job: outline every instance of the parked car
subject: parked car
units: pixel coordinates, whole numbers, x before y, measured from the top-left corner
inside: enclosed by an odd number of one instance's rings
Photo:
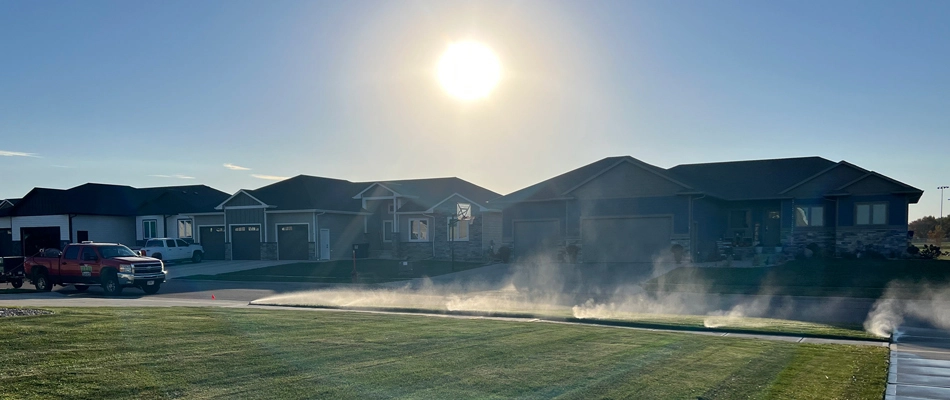
[[[190,244],[181,239],[167,238],[154,238],[146,241],[145,245],[140,250],[143,256],[151,257],[165,261],[180,261],[189,260],[197,264],[202,261],[204,251],[202,245]]]
[[[77,291],[85,291],[91,285],[101,285],[106,295],[118,295],[124,287],[139,287],[148,294],[157,293],[166,276],[164,265],[161,260],[141,256],[122,244],[84,242],[67,245],[62,252],[52,249],[41,251],[38,255],[26,258],[23,264],[26,276],[32,281],[38,291],[50,291],[54,285],[64,285],[73,284]]]

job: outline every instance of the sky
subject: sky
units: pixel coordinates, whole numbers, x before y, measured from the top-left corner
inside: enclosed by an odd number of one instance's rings
[[[852,162],[926,191],[918,204],[910,206],[910,219],[940,214],[940,185],[950,185],[947,151],[950,139],[950,3],[945,1],[447,1],[96,1],[0,1],[0,199],[21,197],[34,187],[68,188],[88,182],[149,186],[205,184],[227,192],[262,187],[276,179],[303,174],[359,181],[455,176],[505,194],[609,156],[627,155],[664,168],[686,163],[810,156]],[[493,49],[501,64],[501,81],[486,99],[466,102],[448,96],[438,83],[435,68],[440,56],[452,42],[475,40]]]

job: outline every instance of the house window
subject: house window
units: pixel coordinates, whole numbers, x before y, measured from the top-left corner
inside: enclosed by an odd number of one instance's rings
[[[823,214],[824,208],[823,206],[795,206],[796,226],[801,227],[820,227],[824,225],[824,218]]]
[[[157,220],[153,219],[149,219],[147,220],[143,220],[143,239],[149,239],[153,238],[157,236]]]
[[[394,214],[395,208],[394,204],[389,204],[388,207],[388,213],[390,214]]]
[[[389,220],[383,222],[383,242],[391,242],[393,235],[393,221]]]
[[[856,225],[883,225],[887,223],[887,203],[869,203],[856,205]]]
[[[178,220],[178,238],[193,238],[192,220],[188,219],[189,220]]]
[[[453,234],[453,230],[451,225],[454,217],[448,217],[447,222],[447,232],[448,240],[453,241],[469,241],[469,225],[468,221],[462,220],[457,222],[454,231],[454,236]]]
[[[409,219],[409,241],[416,242],[421,242],[428,241],[428,220],[424,219]]]
[[[734,210],[730,212],[729,224],[730,228],[736,229],[740,229],[749,228],[750,224],[750,210]]]

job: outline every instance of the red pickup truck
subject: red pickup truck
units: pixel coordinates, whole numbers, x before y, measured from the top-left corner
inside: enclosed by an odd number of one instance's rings
[[[166,272],[161,260],[141,256],[124,245],[117,244],[84,242],[67,245],[61,253],[54,250],[53,255],[43,251],[38,256],[27,257],[24,262],[25,274],[35,286],[38,291],[50,291],[55,284],[64,286],[72,283],[77,291],[85,291],[91,285],[101,285],[106,295],[118,295],[124,287],[139,287],[148,294],[157,293],[161,284],[165,282]]]

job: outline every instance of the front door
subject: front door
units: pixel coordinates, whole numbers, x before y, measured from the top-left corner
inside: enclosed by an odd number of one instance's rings
[[[767,210],[765,217],[765,231],[763,237],[763,246],[768,247],[780,246],[780,235],[781,223],[780,212],[777,210]]]
[[[320,229],[320,260],[330,260],[330,233],[329,229]]]

